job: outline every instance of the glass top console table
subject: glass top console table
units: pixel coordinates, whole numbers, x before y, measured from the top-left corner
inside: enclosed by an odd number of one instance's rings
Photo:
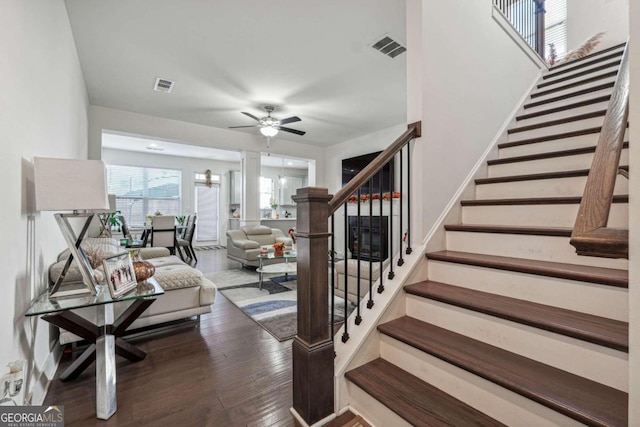
[[[115,357],[116,353],[134,362],[142,360],[146,357],[146,353],[121,338],[125,331],[164,291],[155,279],[151,278],[142,282],[133,290],[115,299],[112,298],[106,286],[100,286],[96,295],[80,296],[50,299],[48,290],[34,300],[25,316],[40,316],[46,321],[79,336],[91,344],[60,377],[63,382],[76,378],[95,361],[96,365],[96,417],[107,420],[117,411],[116,390],[116,366]],[[97,320],[95,324],[74,312],[73,310],[95,306]],[[114,304],[126,301],[133,302],[118,318],[114,320]]]

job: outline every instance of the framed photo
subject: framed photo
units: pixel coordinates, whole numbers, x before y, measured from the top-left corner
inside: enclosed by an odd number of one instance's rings
[[[104,258],[103,262],[105,274],[105,278],[112,298],[115,298],[129,291],[137,286],[132,260],[128,252]]]

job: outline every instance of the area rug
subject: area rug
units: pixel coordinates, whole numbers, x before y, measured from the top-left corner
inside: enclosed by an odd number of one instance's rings
[[[280,341],[291,339],[297,334],[297,279],[295,275],[290,275],[286,278],[282,275],[265,276],[262,289],[259,289],[259,278],[257,273],[242,269],[234,269],[205,274],[205,276],[216,284],[219,292],[273,336]],[[344,309],[344,299],[335,296],[334,302],[337,313],[342,313]],[[333,321],[339,324],[344,318],[336,316]]]

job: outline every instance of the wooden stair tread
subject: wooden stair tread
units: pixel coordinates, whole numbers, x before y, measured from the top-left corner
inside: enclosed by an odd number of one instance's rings
[[[564,124],[587,119],[603,116],[606,114],[606,110],[600,110],[570,117],[554,120],[539,123],[530,125],[512,128],[507,131],[508,134],[513,134],[517,133],[524,132],[536,129]]]
[[[628,271],[625,270],[564,263],[518,258],[472,253],[452,251],[427,252],[426,257],[431,260],[456,263],[517,272],[579,281],[623,288],[628,288]]]
[[[494,225],[472,224],[448,224],[443,227],[448,231],[473,232],[504,234],[533,235],[567,237],[570,237],[572,233],[572,228],[564,227],[551,227],[521,226],[506,226]]]
[[[481,199],[465,200],[461,201],[461,206],[490,206],[513,205],[524,205],[565,204],[580,204],[582,197],[578,196],[576,197],[549,197],[527,198],[515,198],[493,199]],[[628,203],[628,195],[614,195],[611,203]]]
[[[554,151],[518,156],[496,159],[486,161],[489,166],[502,164],[513,163],[544,159],[577,155],[595,153],[596,145],[588,147],[584,147],[573,149]],[[627,141],[623,143],[623,148],[629,148],[629,142]]]
[[[501,143],[497,145],[499,149],[525,145],[542,142],[558,140],[579,136],[587,135],[592,134],[597,134],[601,132],[601,127],[592,127],[594,128],[589,128],[555,134],[525,139],[517,141]]]
[[[623,50],[605,55],[604,54],[624,47],[626,43],[622,43],[612,47],[594,52],[581,58],[571,61],[553,66],[549,68],[549,72],[542,78],[546,78],[577,69],[586,67],[593,64],[621,56],[623,52]],[[604,55],[597,58],[595,58],[600,55]],[[568,66],[570,68],[564,68]]]
[[[603,102],[609,101],[611,95],[605,95],[573,103],[568,103],[564,105],[559,106],[536,112],[523,114],[516,116],[516,121],[528,119],[532,118],[564,111],[582,107]]]
[[[501,426],[504,425],[460,401],[385,360],[379,358],[346,373],[346,378],[368,393],[411,424],[417,426]]]
[[[567,99],[578,96],[606,89],[613,88],[615,82],[606,83],[579,90],[566,94],[553,97],[543,100],[528,103],[523,106],[524,109],[526,109]]]
[[[561,82],[571,80],[577,77],[580,77],[591,74],[595,72],[606,70],[606,69],[619,66],[621,63],[621,59],[615,59],[614,61],[586,70],[566,76],[558,78],[551,80],[547,80],[537,85],[537,88],[541,88],[545,87]]]
[[[628,353],[628,324],[624,322],[513,298],[432,281],[424,281],[403,287],[407,293],[490,315],[600,345]]]
[[[519,394],[588,425],[595,426],[627,426],[628,394],[621,391],[507,351],[409,317],[405,316],[378,326],[379,331],[404,343]]]
[[[578,81],[564,84],[555,88],[539,90],[531,94],[532,99],[547,95],[553,93],[568,89],[590,83],[600,80],[608,78],[616,77],[618,71],[616,70],[588,77]]]
[[[536,180],[555,179],[588,176],[590,169],[582,169],[580,170],[576,170],[553,172],[547,172],[531,174],[515,175],[476,179],[475,181],[476,185],[481,185],[501,183]]]

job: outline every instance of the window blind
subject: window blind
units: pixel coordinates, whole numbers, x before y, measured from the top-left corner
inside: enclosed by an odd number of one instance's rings
[[[196,226],[196,233],[195,237],[197,241],[217,241],[219,238],[219,196],[220,190],[219,185],[214,185],[210,188],[204,185],[196,185],[196,207],[198,215]]]
[[[545,7],[546,11],[545,20],[545,43],[547,47],[547,57],[551,50],[550,46],[553,44],[558,58],[563,57],[567,52],[567,9],[566,0],[545,0]]]

